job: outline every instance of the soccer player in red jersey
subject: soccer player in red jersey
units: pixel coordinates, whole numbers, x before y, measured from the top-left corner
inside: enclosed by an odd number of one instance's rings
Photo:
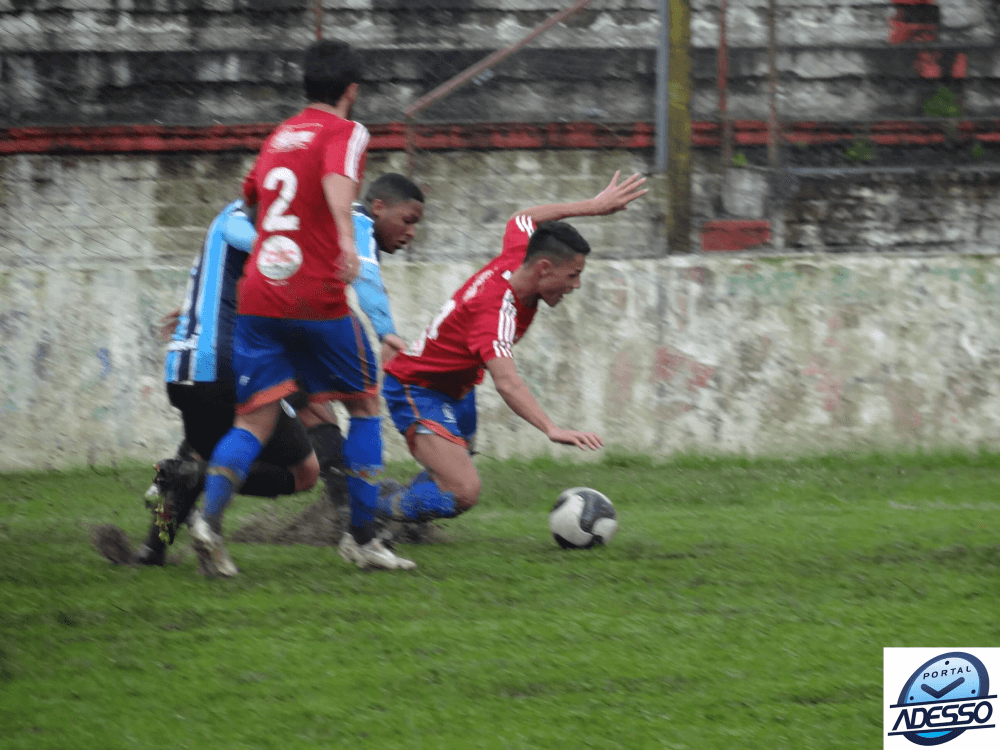
[[[205,569],[224,576],[238,573],[227,553],[221,533],[222,513],[277,423],[281,399],[297,391],[296,375],[312,403],[343,401],[352,419],[343,448],[351,506],[351,525],[340,541],[340,555],[361,568],[412,569],[416,564],[395,555],[376,538],[377,478],[382,469],[382,442],[375,357],[362,326],[348,306],[344,288],[359,274],[360,262],[354,246],[352,208],[365,168],[368,131],[348,117],[358,95],[361,61],[347,44],[321,40],[305,51],[304,78],[308,107],[282,123],[265,141],[255,164],[245,180],[243,192],[247,205],[256,209],[257,237],[240,284],[233,357],[238,403],[235,424],[213,451],[205,484],[205,513],[191,525],[192,542]],[[311,428],[320,421],[306,409],[301,412],[302,423]]]
[[[383,393],[397,429],[405,436],[412,455],[426,468],[406,486],[379,498],[379,514],[389,519],[414,521],[453,517],[475,505],[482,485],[468,450],[476,425],[474,389],[488,369],[501,397],[515,413],[546,434],[551,441],[594,451],[604,444],[597,434],[556,426],[542,409],[516,371],[511,348],[524,335],[533,320],[540,300],[552,307],[577,288],[591,247],[573,227],[561,221],[547,221],[535,227],[529,212],[516,214],[509,224],[503,254],[471,278],[451,297],[418,341],[384,365]],[[507,270],[497,266],[504,257],[519,257],[515,268]],[[620,196],[614,205],[624,207],[635,195],[628,200]],[[520,237],[531,235],[520,249]],[[555,213],[554,207],[541,207]]]
[[[617,171],[606,188],[593,198],[569,203],[539,205],[516,213],[507,223],[501,254],[468,279],[448,301],[417,343],[385,364],[383,392],[397,429],[405,436],[412,455],[426,468],[405,487],[379,496],[378,514],[387,519],[415,521],[455,516],[476,504],[481,484],[470,455],[477,422],[474,388],[488,369],[502,397],[516,413],[547,434],[551,440],[592,450],[602,444],[597,435],[559,428],[552,423],[517,374],[510,348],[529,327],[541,299],[552,307],[577,286],[590,246],[573,228],[559,221],[568,217],[608,215],[625,209],[631,202],[646,194],[645,179],[636,173],[619,184]],[[546,228],[536,235],[538,226]]]

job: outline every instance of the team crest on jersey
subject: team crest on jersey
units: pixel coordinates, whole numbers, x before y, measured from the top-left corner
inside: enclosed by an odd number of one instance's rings
[[[316,124],[302,126],[290,125],[279,130],[272,138],[269,144],[269,150],[273,151],[284,152],[305,148],[309,145],[316,136],[318,130],[321,126]]]
[[[267,278],[273,281],[282,281],[293,275],[302,265],[303,258],[301,250],[297,244],[289,238],[279,235],[275,235],[266,239],[262,244],[257,260],[258,269]]]

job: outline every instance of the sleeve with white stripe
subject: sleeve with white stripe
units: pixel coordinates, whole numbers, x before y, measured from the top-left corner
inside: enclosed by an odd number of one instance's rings
[[[516,328],[516,311],[513,298],[513,292],[508,289],[504,295],[498,317],[496,338],[493,342],[493,350],[496,357],[512,357],[512,349]]]
[[[532,217],[525,215],[516,215],[513,220],[518,228],[523,232],[530,237],[533,233],[536,227]]]
[[[361,124],[355,122],[347,147],[345,156],[344,175],[356,182],[360,181],[362,159],[365,154],[370,138],[369,131]]]

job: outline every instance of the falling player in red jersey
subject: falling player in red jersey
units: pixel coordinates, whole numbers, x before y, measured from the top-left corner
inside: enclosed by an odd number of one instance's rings
[[[426,468],[405,487],[379,497],[379,514],[390,519],[415,521],[453,517],[475,505],[482,485],[470,455],[470,442],[476,427],[474,388],[488,370],[500,395],[514,412],[540,430],[552,441],[593,451],[604,444],[597,434],[557,426],[546,414],[517,373],[511,349],[529,328],[541,300],[552,308],[577,288],[591,247],[573,227],[557,219],[578,215],[602,215],[617,212],[648,191],[639,189],[645,179],[635,175],[619,185],[617,172],[608,187],[594,199],[575,203],[544,205],[518,213],[508,222],[502,254],[467,280],[445,305],[415,344],[386,363],[383,392],[396,428],[405,436],[412,455]]]

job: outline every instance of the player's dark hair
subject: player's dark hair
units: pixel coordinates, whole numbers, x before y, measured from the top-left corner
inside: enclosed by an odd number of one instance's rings
[[[414,182],[402,174],[394,173],[385,173],[379,177],[370,185],[365,194],[365,201],[369,207],[374,200],[380,199],[389,207],[403,202],[414,201],[421,203],[425,202],[424,194]]]
[[[529,263],[541,257],[549,257],[558,264],[570,260],[577,254],[588,255],[590,251],[589,243],[581,236],[577,230],[567,223],[558,221],[539,223],[529,240],[526,252],[524,263]]]
[[[351,83],[357,83],[360,79],[362,65],[360,55],[346,43],[332,40],[316,41],[306,49],[304,63],[304,89],[308,101],[322,103],[335,106]]]

